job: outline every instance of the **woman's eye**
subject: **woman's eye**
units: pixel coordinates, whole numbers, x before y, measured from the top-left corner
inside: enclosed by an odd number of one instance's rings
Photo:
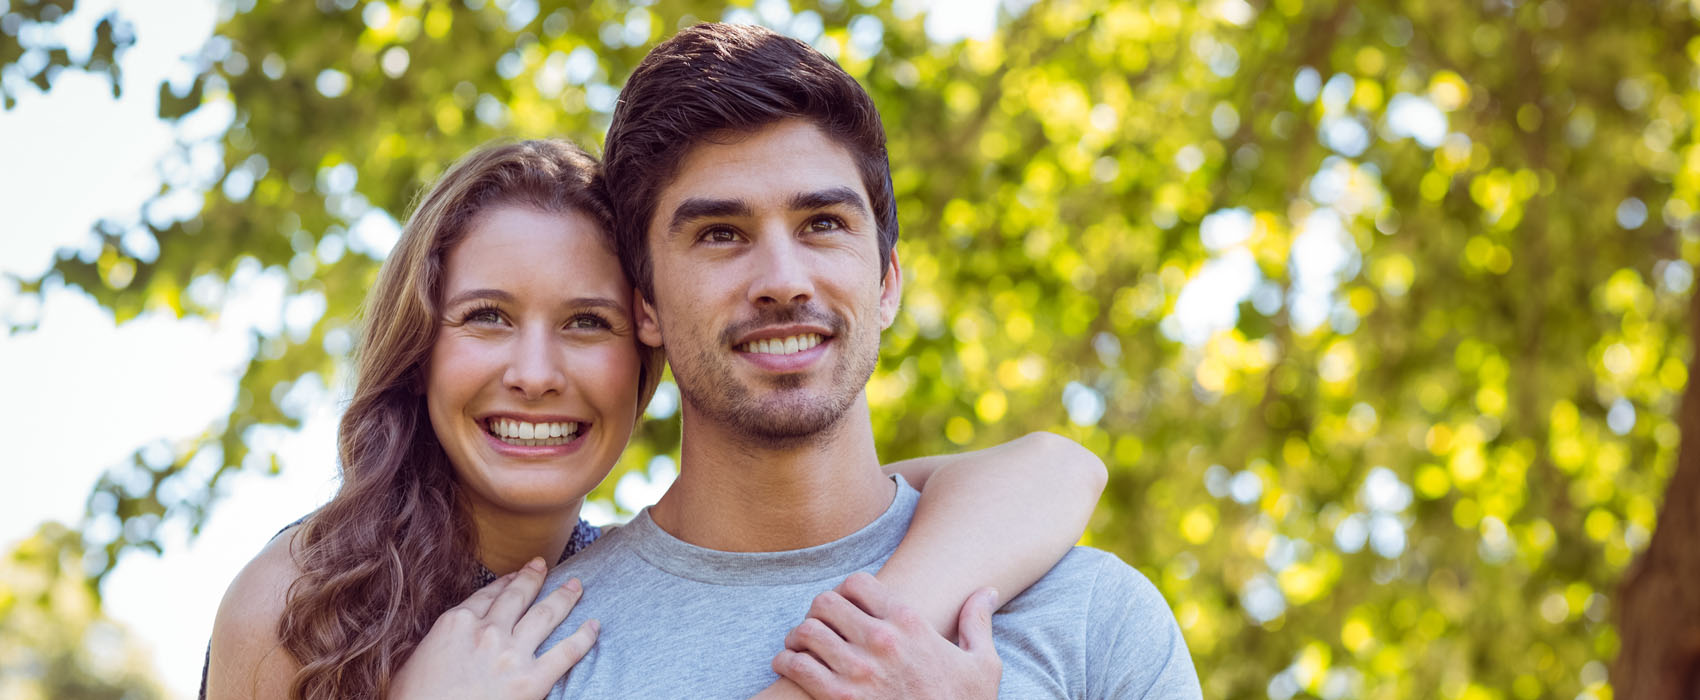
[[[464,323],[500,323],[502,318],[499,312],[492,308],[474,309],[466,315],[464,319]]]
[[[567,322],[566,327],[572,329],[605,329],[612,327],[604,318],[591,314],[582,314],[572,318]]]

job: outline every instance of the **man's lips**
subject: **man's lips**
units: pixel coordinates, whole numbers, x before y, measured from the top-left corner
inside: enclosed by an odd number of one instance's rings
[[[796,326],[763,329],[751,334],[733,346],[739,356],[759,368],[768,372],[789,373],[803,371],[825,354],[834,338],[831,334],[817,327]]]
[[[781,356],[792,355],[815,348],[829,338],[815,332],[804,332],[751,340],[734,346],[738,351],[746,353]]]

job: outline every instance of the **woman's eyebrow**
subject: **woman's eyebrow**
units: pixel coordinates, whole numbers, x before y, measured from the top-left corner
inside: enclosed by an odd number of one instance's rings
[[[512,295],[505,291],[499,289],[485,288],[478,288],[461,292],[452,297],[443,304],[445,308],[459,305],[469,301],[478,300],[492,300],[505,303],[511,303],[515,300]]]
[[[567,301],[567,305],[572,308],[582,308],[603,309],[618,314],[627,314],[626,306],[612,299],[604,297],[577,297]]]

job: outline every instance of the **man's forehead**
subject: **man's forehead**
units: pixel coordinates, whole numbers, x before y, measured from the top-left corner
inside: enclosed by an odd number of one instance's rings
[[[675,208],[690,199],[738,200],[750,206],[788,207],[823,191],[851,189],[866,209],[869,199],[852,153],[811,123],[800,119],[789,119],[746,132],[719,132],[688,149],[681,157],[673,176],[658,194],[656,216],[663,220],[671,217]]]

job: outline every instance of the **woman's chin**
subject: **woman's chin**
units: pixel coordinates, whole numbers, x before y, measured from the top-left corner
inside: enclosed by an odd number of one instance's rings
[[[566,519],[575,519],[586,495],[600,482],[600,478],[587,484],[581,480],[568,481],[528,478],[505,480],[499,478],[485,488],[478,489],[472,504],[475,510],[491,510],[514,515],[544,517],[554,516]]]

